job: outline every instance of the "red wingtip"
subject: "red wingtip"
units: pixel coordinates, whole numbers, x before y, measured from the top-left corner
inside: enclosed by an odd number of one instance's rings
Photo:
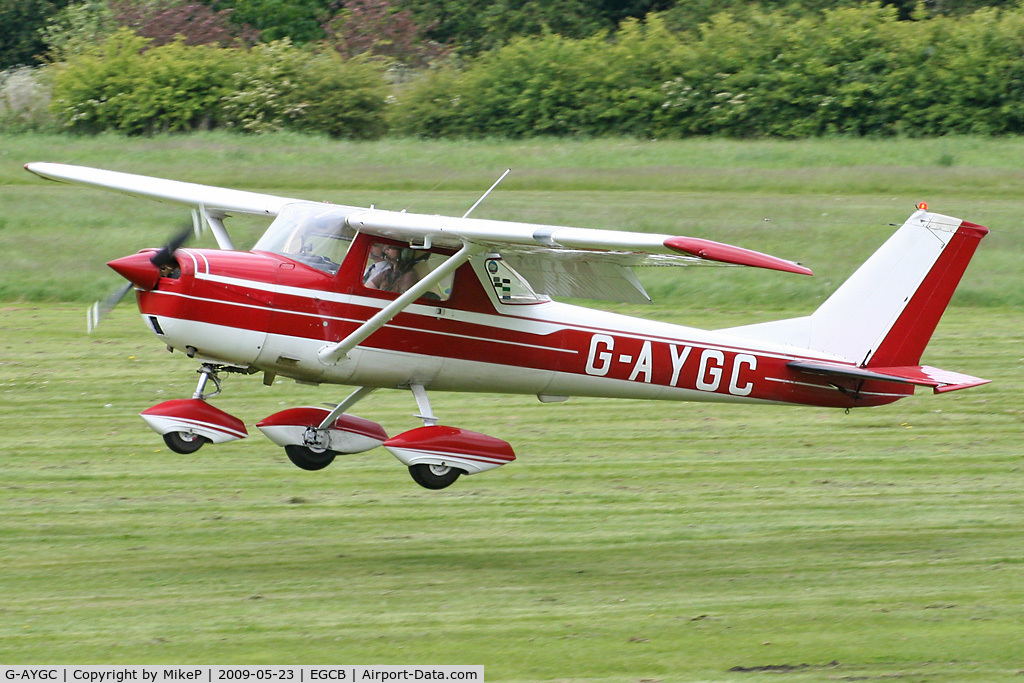
[[[806,275],[813,275],[811,269],[793,262],[756,251],[704,239],[687,237],[671,237],[665,240],[664,245],[675,251],[705,259],[727,263],[764,268]]]

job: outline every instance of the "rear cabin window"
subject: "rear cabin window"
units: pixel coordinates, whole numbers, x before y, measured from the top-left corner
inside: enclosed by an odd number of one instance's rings
[[[363,285],[369,289],[399,293],[405,292],[448,259],[448,256],[374,241],[370,246],[362,277]],[[421,298],[446,301],[450,298],[454,274],[451,274],[425,293]]]
[[[527,281],[500,258],[488,258],[485,262],[485,269],[490,282],[500,302],[506,304],[537,303],[543,300],[535,293]]]

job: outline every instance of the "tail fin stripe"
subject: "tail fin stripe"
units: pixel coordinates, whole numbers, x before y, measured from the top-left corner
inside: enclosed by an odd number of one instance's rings
[[[912,366],[918,364],[926,346],[932,335],[981,239],[987,232],[986,228],[962,222],[956,232],[879,345],[869,356],[866,363],[867,367],[890,366]]]

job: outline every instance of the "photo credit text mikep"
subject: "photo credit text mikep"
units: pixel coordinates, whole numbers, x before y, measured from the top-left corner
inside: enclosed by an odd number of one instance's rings
[[[0,665],[0,683],[288,683],[380,683],[426,681],[461,681],[475,683],[484,683],[484,666],[422,665],[359,665],[291,666],[287,665],[261,666],[188,665],[176,666],[159,665],[15,666]]]

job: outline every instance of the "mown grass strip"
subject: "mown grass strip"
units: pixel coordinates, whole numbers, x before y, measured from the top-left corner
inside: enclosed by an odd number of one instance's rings
[[[830,676],[923,676],[946,680],[993,680],[1019,669],[1024,539],[1017,521],[1021,493],[1019,442],[1024,418],[1014,393],[1024,376],[1016,351],[1020,319],[1013,311],[956,309],[943,322],[925,361],[998,379],[993,385],[940,397],[922,395],[889,407],[843,414],[837,411],[593,400],[545,406],[528,397],[437,395],[434,407],[445,421],[510,439],[520,456],[517,463],[436,493],[419,489],[383,450],[345,458],[320,473],[301,472],[261,435],[187,457],[170,454],[135,415],[148,405],[192,391],[193,363],[159,349],[130,310],[120,308],[93,338],[80,334],[78,306],[7,306],[1,316],[3,482],[0,486],[0,587],[0,659],[6,662],[379,662],[484,663],[491,680],[746,680],[752,667],[788,665],[797,681]],[[337,399],[339,392],[281,383],[270,389],[252,378],[231,378],[217,405],[252,422],[283,407]],[[394,432],[415,426],[410,395],[383,391],[359,408]],[[681,321],[740,320],[742,312],[680,310],[668,316]]]
[[[992,228],[923,362],[996,380],[991,385],[937,397],[925,393],[887,407],[844,414],[827,410],[591,400],[544,406],[531,397],[436,395],[435,408],[445,422],[506,438],[516,446],[518,462],[437,493],[418,489],[398,463],[381,450],[345,458],[320,473],[301,472],[261,435],[186,457],[169,453],[136,415],[148,405],[192,393],[195,365],[179,354],[168,355],[125,304],[91,337],[85,336],[83,306],[25,303],[28,298],[87,300],[117,283],[101,262],[159,242],[185,218],[180,209],[35,181],[19,165],[34,158],[92,164],[236,186],[321,198],[328,181],[302,170],[336,148],[292,135],[254,139],[202,136],[135,141],[27,137],[10,141],[18,163],[0,171],[3,195],[0,333],[0,662],[483,663],[491,680],[744,680],[780,672],[792,680],[888,678],[970,681],[1015,679],[1020,668],[1024,542],[1020,527],[1022,410],[1016,393],[1024,378],[1020,352],[1021,200],[988,196],[971,184],[928,198],[934,208]],[[630,166],[618,174],[624,192],[566,190],[553,180],[543,190],[496,192],[480,210],[488,217],[676,232],[731,241],[804,261],[817,270],[815,279],[733,269],[658,269],[643,275],[657,304],[617,310],[708,328],[806,314],[879,244],[918,199],[899,184],[874,194],[773,193],[721,186],[700,194],[639,188]],[[419,154],[459,159],[483,180],[490,162],[515,152],[517,143],[423,146],[402,142],[368,146],[331,160],[331,169],[361,167],[375,191],[331,186],[330,199],[450,212],[473,203],[476,188],[391,185],[387,179],[435,173]],[[216,404],[251,424],[283,407],[338,400],[345,391],[231,377]],[[580,176],[613,163],[625,141],[569,143],[534,161]],[[415,426],[411,396],[398,391],[376,393],[357,411],[396,432]],[[785,146],[695,140],[693,148],[735,149],[769,183],[773,155],[797,153]],[[875,149],[882,164],[888,143],[926,160],[935,142],[888,141]],[[942,141],[971,150],[978,141]],[[378,171],[359,152],[381,159]]]

